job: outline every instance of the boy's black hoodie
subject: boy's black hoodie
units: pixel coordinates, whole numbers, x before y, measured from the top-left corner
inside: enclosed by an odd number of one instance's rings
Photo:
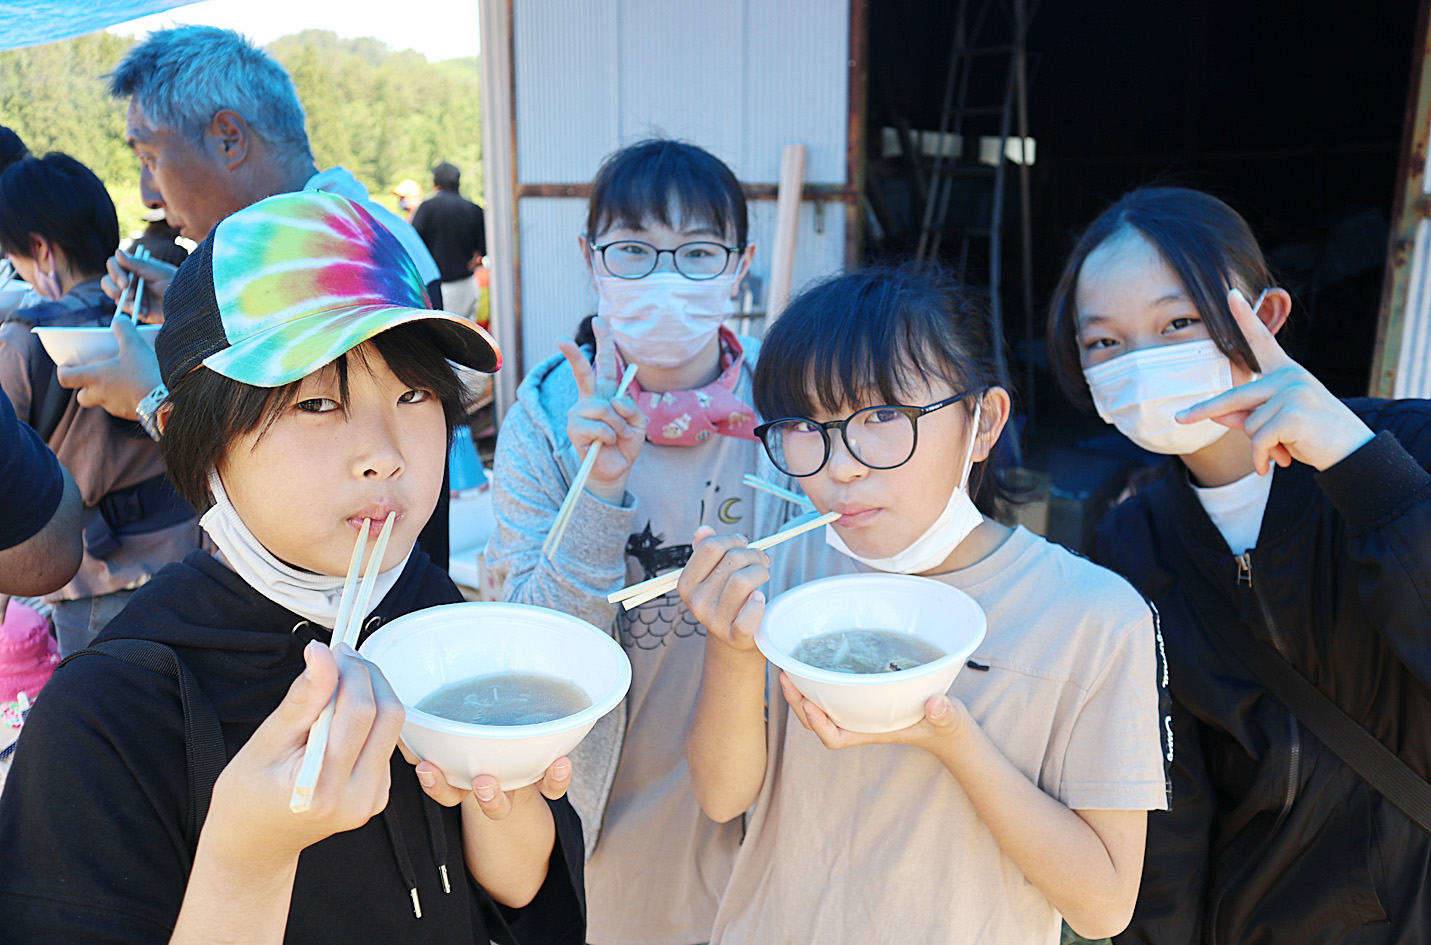
[[[0,810],[0,943],[166,943],[180,909],[194,849],[184,833],[187,793],[184,730],[176,681],[111,657],[91,655],[67,663],[47,684],[23,730]],[[491,940],[580,945],[584,940],[581,824],[565,799],[551,804],[559,836],[546,882],[533,903],[519,911],[497,907],[471,878],[463,862],[460,810],[440,806],[424,795],[410,766],[394,752],[389,807],[360,828],[330,837],[304,851],[299,860],[286,936],[291,943],[486,943]],[[230,759],[279,703],[304,666],[302,651],[312,638],[327,642],[331,634],[270,601],[209,555],[198,551],[161,571],[108,626],[99,639],[140,638],[168,644],[192,671],[217,712]],[[415,549],[400,579],[368,618],[363,639],[383,622],[424,607],[461,600],[449,577]],[[410,889],[416,886],[423,918],[415,918]],[[445,861],[452,891],[446,893],[439,868]]]

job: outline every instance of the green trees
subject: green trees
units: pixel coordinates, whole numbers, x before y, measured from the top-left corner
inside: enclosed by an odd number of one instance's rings
[[[482,184],[479,73],[477,57],[432,63],[413,51],[393,52],[377,39],[341,39],[331,31],[307,30],[275,40],[267,48],[292,76],[306,111],[310,142],[320,167],[341,164],[382,195],[403,179],[412,178],[430,192],[430,168],[439,161],[450,161],[463,171],[463,194],[480,202]]]
[[[479,66],[476,57],[432,63],[413,51],[394,52],[375,39],[346,40],[329,31],[309,30],[277,39],[266,48],[290,73],[306,111],[310,142],[319,168],[342,164],[368,185],[377,199],[396,207],[387,190],[404,178],[413,178],[430,191],[430,166],[444,159],[463,169],[463,194],[481,201]],[[13,128],[35,153],[62,150],[89,166],[105,182],[120,214],[121,233],[141,227],[137,163],[123,142],[125,103],[108,98],[103,79],[133,41],[101,31],[71,40],[0,53],[0,123]]]
[[[107,96],[101,76],[110,70],[130,45],[130,40],[101,31],[68,41],[0,53],[0,123],[15,130],[35,154],[56,150],[66,152],[93,170],[106,185],[119,211],[122,234],[137,226],[143,208],[139,197],[137,165],[123,140],[126,103],[114,101]]]

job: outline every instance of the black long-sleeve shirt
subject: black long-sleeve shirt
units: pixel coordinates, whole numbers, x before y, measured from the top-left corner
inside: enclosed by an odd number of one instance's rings
[[[472,275],[469,264],[474,254],[485,254],[484,212],[480,208],[455,191],[441,189],[421,204],[413,216],[412,224],[427,246],[438,266],[443,282],[455,281]]]

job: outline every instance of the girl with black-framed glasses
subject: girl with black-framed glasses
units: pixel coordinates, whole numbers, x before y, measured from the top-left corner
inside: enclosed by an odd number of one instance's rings
[[[986,310],[959,285],[929,268],[870,269],[830,279],[795,299],[766,336],[755,388],[761,415],[777,418],[759,431],[772,461],[796,479],[818,511],[841,513],[823,538],[811,532],[767,553],[749,548],[744,538],[700,529],[678,590],[709,632],[701,690],[687,737],[687,756],[698,801],[719,822],[748,816],[746,835],[714,927],[712,943],[973,940],[1021,945],[1059,942],[1062,919],[1092,939],[1119,932],[1133,909],[1141,866],[1146,810],[1165,807],[1155,617],[1123,579],[1021,528],[1008,528],[990,517],[999,491],[990,461],[1010,413],[1010,394],[998,383]],[[862,735],[840,728],[753,647],[754,632],[765,615],[765,597],[817,578],[874,570],[916,574],[972,595],[987,615],[987,633],[946,695],[929,698],[921,721],[888,735]]]

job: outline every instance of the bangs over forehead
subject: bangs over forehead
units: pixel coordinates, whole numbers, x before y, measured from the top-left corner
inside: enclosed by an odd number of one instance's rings
[[[428,326],[412,322],[389,329],[304,378],[279,388],[261,388],[237,382],[201,366],[176,380],[168,398],[173,408],[158,446],[178,493],[202,514],[209,506],[207,476],[238,439],[259,429],[261,435],[304,394],[303,387],[310,377],[322,384],[336,381],[339,403],[346,412],[350,371],[376,371],[378,357],[406,387],[431,392],[442,404],[449,434],[466,414],[466,391]],[[308,396],[318,396],[310,383]]]
[[[977,340],[982,334],[981,319],[967,309],[971,301],[950,283],[911,267],[870,269],[831,278],[800,294],[781,315],[763,341],[754,383],[755,404],[764,419],[838,412],[875,404],[906,404],[912,390],[942,380],[960,390],[995,383],[985,372]]]
[[[588,239],[594,242],[601,233],[615,226],[636,230],[654,222],[673,227],[709,224],[719,231],[722,241],[732,235],[739,246],[745,245],[748,225],[744,195],[733,173],[721,161],[697,146],[671,140],[650,140],[617,151],[604,162],[593,182],[586,225]]]

